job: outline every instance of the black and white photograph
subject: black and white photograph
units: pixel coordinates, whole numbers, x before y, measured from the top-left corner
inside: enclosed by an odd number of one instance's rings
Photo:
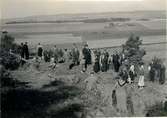
[[[167,39],[166,35],[167,7],[167,0],[0,0],[0,95],[0,118],[102,118],[125,117],[167,117],[167,59]]]

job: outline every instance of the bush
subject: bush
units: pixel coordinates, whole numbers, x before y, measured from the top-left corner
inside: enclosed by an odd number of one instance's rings
[[[10,54],[11,49],[12,51],[12,52],[16,53],[20,52],[18,50],[18,45],[14,43],[14,37],[13,37],[10,35],[9,35],[7,31],[3,31],[5,32],[2,32],[1,41],[1,49],[0,58],[1,56],[0,60],[0,64],[4,66],[6,68],[4,69],[9,69],[13,70],[18,68],[19,66],[20,60],[17,56]]]
[[[140,49],[140,47],[142,44],[142,40],[140,40],[140,37],[136,36],[135,36],[132,34],[126,42],[122,47],[123,47],[123,53],[124,53],[126,58],[127,58],[129,62],[134,64],[137,65],[141,64],[143,62],[142,59],[143,57],[146,53],[144,49]]]
[[[18,68],[20,64],[20,59],[17,57],[9,53],[8,51],[2,50],[0,54],[1,60],[0,59],[0,64],[3,65],[5,69],[8,69],[13,70],[18,69]]]

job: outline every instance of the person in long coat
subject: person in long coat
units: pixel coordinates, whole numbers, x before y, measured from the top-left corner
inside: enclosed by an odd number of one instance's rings
[[[29,52],[28,43],[26,41],[23,47],[25,56],[25,57],[28,61],[29,58]]]
[[[87,67],[90,63],[91,65],[91,50],[89,49],[87,44],[83,46],[85,47],[82,49],[83,58],[85,61],[85,72],[87,69]]]
[[[24,58],[24,44],[22,42],[19,48],[19,50],[21,58]]]
[[[107,50],[104,50],[105,55],[106,67],[107,71],[109,68],[109,52],[108,54]]]
[[[87,52],[88,50],[87,57],[87,63],[88,65],[92,64],[92,55],[90,54],[92,54],[90,49],[89,49],[87,45]]]
[[[94,72],[96,73],[100,71],[100,56],[97,51],[95,54],[95,62],[93,68]]]
[[[107,54],[106,52],[102,54],[101,59],[101,70],[102,72],[106,72],[107,71],[109,66],[108,65],[108,56],[109,58],[108,52]]]
[[[150,63],[148,68],[149,72],[149,80],[152,82],[154,82],[155,78],[155,69],[153,65],[153,61],[152,63]]]
[[[25,61],[22,59],[26,57],[25,56],[24,45],[22,42],[21,45],[19,47],[19,51],[21,58],[21,66],[24,65]]]
[[[161,65],[160,73],[160,77],[159,82],[160,84],[164,84],[165,82],[165,75],[166,69],[164,64]]]
[[[38,57],[42,59],[43,53],[43,47],[39,42],[37,48],[37,53]]]
[[[74,64],[75,65],[79,65],[79,61],[80,53],[75,43],[74,45],[73,43],[74,47],[72,50],[72,54],[71,52],[72,56],[72,61]]]
[[[113,55],[113,63],[115,71],[116,72],[120,71],[119,70],[120,64],[119,59],[119,55],[117,53]]]

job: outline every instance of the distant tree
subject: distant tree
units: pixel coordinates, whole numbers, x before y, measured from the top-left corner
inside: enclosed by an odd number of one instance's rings
[[[124,45],[122,46],[123,48],[123,53],[124,53],[126,58],[127,58],[130,63],[137,64],[137,65],[143,62],[142,59],[143,57],[146,53],[144,49],[140,49],[140,47],[142,44],[142,39],[141,41],[139,36],[134,36],[136,35],[132,34],[131,35]]]

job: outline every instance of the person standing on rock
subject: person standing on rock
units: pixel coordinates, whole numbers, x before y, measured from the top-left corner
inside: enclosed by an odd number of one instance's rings
[[[37,53],[38,57],[42,60],[43,52],[43,47],[39,42],[37,48]]]
[[[25,58],[26,59],[28,60],[29,58],[29,53],[28,42],[24,42],[26,43],[23,45],[23,47]]]
[[[139,76],[138,87],[142,89],[144,86],[144,65],[142,64],[139,69]]]

